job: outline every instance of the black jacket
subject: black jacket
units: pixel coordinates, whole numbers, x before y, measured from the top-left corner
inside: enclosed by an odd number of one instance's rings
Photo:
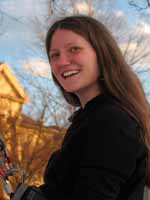
[[[71,126],[69,128],[63,141],[61,149],[57,151],[51,156],[46,169],[44,179],[45,183],[40,188],[43,193],[48,199],[55,200],[77,200],[81,199],[90,200],[143,200],[143,195],[145,180],[146,149],[140,138],[140,128],[133,118],[117,105],[117,101],[112,97],[105,95],[101,95],[96,97],[87,103],[84,109],[80,109],[73,117]]]

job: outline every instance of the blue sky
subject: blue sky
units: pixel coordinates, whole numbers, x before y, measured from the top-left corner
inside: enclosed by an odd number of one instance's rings
[[[8,16],[3,17],[3,23],[0,30],[4,30],[4,34],[0,37],[0,60],[1,60],[8,63],[12,68],[21,67],[26,60],[26,59],[39,58],[39,61],[43,60],[43,55],[45,58],[45,52],[41,51],[40,48],[35,50],[31,49],[31,46],[34,46],[34,41],[36,37],[28,20],[36,15],[40,16],[41,15],[45,12],[46,12],[46,8],[43,0],[1,0],[0,3],[0,7]],[[124,19],[133,24],[139,19],[137,18],[135,10],[132,8],[127,4],[127,0],[121,1],[123,0],[117,0],[116,8],[116,12],[121,12],[124,18]],[[10,16],[14,17],[18,20],[13,20]],[[24,20],[25,24],[19,22]]]
[[[50,70],[49,65],[47,61],[46,55],[44,50],[40,48],[35,44],[38,40],[33,28],[30,22],[34,16],[38,15],[40,17],[46,14],[47,7],[45,5],[45,0],[0,0],[0,10],[4,11],[6,14],[3,18],[3,24],[2,22],[0,33],[3,32],[0,36],[0,61],[5,62],[9,65],[16,75],[18,75],[18,70],[22,72],[24,70],[31,68],[34,75],[40,74],[42,76],[47,78],[48,77],[51,81]],[[124,29],[128,23],[128,29],[132,27],[133,29],[138,30],[137,29],[141,30],[145,28],[145,32],[149,38],[150,36],[150,24],[149,26],[150,12],[147,10],[147,17],[143,17],[139,18],[138,12],[127,4],[128,0],[117,0],[114,9],[113,7],[114,12],[122,21],[125,25]],[[18,76],[20,80],[24,87],[28,87],[25,82]],[[150,83],[146,83],[144,87],[149,88]],[[80,4],[81,9],[84,9],[85,4]],[[147,74],[143,74],[142,78],[147,76]],[[134,26],[139,22],[139,26]],[[44,82],[40,83],[43,84]]]

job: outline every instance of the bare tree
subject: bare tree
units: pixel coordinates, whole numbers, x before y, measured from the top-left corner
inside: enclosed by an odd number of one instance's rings
[[[114,0],[110,0],[109,3],[105,0],[53,0],[45,0],[45,6],[48,10],[39,16],[38,14],[31,18],[24,21],[19,20],[20,23],[24,23],[29,26],[37,36],[34,41],[30,44],[29,48],[36,53],[40,50],[45,56],[45,51],[44,42],[46,33],[48,28],[55,19],[63,16],[82,13],[87,15],[92,16],[103,22],[111,31],[115,37],[118,42],[127,61],[131,66],[141,66],[140,70],[136,72],[140,74],[145,73],[145,71],[149,71],[150,68],[145,68],[145,63],[150,63],[150,46],[146,44],[150,43],[150,37],[140,30],[138,24],[135,30],[131,31],[132,27],[128,25],[127,21],[121,12],[116,14],[115,9],[116,2]],[[31,115],[36,117],[36,119],[40,119],[40,117],[44,115],[44,123],[48,123],[50,116],[51,116],[55,125],[61,125],[62,120],[66,124],[65,119],[63,119],[68,117],[70,110],[72,111],[72,108],[67,106],[62,99],[61,95],[53,88],[49,85],[51,85],[50,79],[41,77],[36,78],[30,74],[26,76],[18,72],[20,78],[27,82],[26,87],[27,91],[30,90],[30,102],[26,111]],[[44,87],[41,85],[42,79],[44,82]],[[65,113],[69,110],[68,114]],[[35,106],[37,110],[35,112]]]
[[[122,13],[115,13],[115,1],[110,0],[108,5],[106,0],[81,0],[83,1],[75,0],[56,0],[58,1],[45,0],[47,11],[42,16],[37,14],[34,18],[26,19],[26,23],[28,22],[29,27],[36,33],[37,37],[34,41],[29,48],[36,53],[39,48],[45,55],[45,51],[44,42],[46,33],[48,28],[57,18],[68,15],[84,13],[88,15],[92,16],[103,22],[108,27],[115,37],[118,42],[127,61],[131,66],[142,66],[137,71],[138,75],[149,71],[150,68],[145,68],[145,63],[150,63],[150,46],[146,44],[150,43],[150,37],[140,30],[139,26],[136,27],[136,32],[135,30],[131,31],[132,27],[129,26],[128,23]],[[66,127],[68,124],[67,117],[72,113],[73,109],[72,107],[67,105],[63,99],[61,95],[52,84],[52,80],[48,78],[40,76],[36,77],[32,75],[32,70],[29,70],[27,76],[25,76],[26,72],[24,73],[18,73],[18,76],[24,81],[26,81],[26,89],[30,95],[30,102],[26,108],[26,112],[30,116],[34,117],[36,120],[40,120],[42,118],[44,124],[62,126],[62,124]],[[44,82],[44,85],[41,83]]]
[[[47,126],[68,127],[69,123],[68,118],[72,113],[75,110],[72,106],[67,104],[61,94],[56,87],[53,82],[52,79],[45,77],[40,77],[40,75],[37,77],[32,75],[32,71],[30,74],[29,71],[27,76],[26,72],[22,73],[18,72],[18,76],[23,80],[26,82],[25,90],[26,90],[29,95],[30,93],[30,98],[29,102],[27,106],[25,104],[25,113],[29,116],[33,118],[37,121],[41,121],[43,125]]]
[[[16,173],[13,177],[10,177],[10,182],[14,189],[18,182],[22,182],[22,177],[25,183],[38,185],[42,184],[43,180],[43,174],[48,160],[50,156],[55,150],[59,148],[61,142],[65,134],[65,129],[56,126],[48,127],[44,127],[41,121],[34,121],[33,119],[23,115],[22,115],[17,119],[12,117],[8,117],[0,116],[0,133],[4,139],[7,149],[10,154],[10,157],[14,167],[23,170],[23,177]],[[5,199],[5,194],[0,183],[1,198]]]
[[[150,0],[146,0],[140,1],[140,3],[135,0],[129,0],[129,5],[135,7],[137,10],[142,11],[140,10],[145,10],[149,8],[150,8]]]
[[[126,48],[124,45],[123,51],[124,54],[129,62],[130,65],[138,65],[142,63],[149,58],[150,49],[149,45],[147,45],[150,41],[149,36],[145,34],[144,35],[144,31],[138,30],[138,23],[137,26],[137,30],[132,32],[130,31],[132,27],[129,27],[128,23],[125,20],[121,15],[121,13],[119,17],[117,16],[113,8],[115,7],[115,1],[111,0],[108,5],[105,0],[84,0],[80,1],[76,0],[67,1],[61,0],[57,0],[59,1],[47,1],[47,14],[44,19],[44,20],[41,21],[37,16],[33,19],[32,24],[33,26],[34,24],[34,30],[37,34],[39,38],[40,39],[38,45],[42,44],[41,45],[42,47],[45,38],[46,30],[55,19],[57,17],[74,14],[85,13],[90,16],[92,16],[105,23],[112,32],[118,41],[121,47],[123,40],[125,45],[126,42]],[[147,1],[148,5],[149,7],[149,1]]]
[[[33,20],[32,23],[34,26],[33,32],[34,30],[36,32],[40,42],[36,44],[41,46],[43,46],[46,32],[51,23],[57,18],[63,16],[75,14],[85,13],[90,16],[92,16],[103,22],[112,32],[119,44],[128,63],[132,66],[140,66],[141,68],[137,73],[145,72],[145,63],[150,63],[150,46],[146,44],[150,44],[150,39],[149,35],[144,32],[144,26],[140,28],[140,24],[134,25],[134,29],[132,31],[132,27],[128,25],[128,23],[122,13],[117,13],[116,15],[115,8],[115,1],[110,0],[108,5],[106,0],[81,0],[83,1],[76,0],[66,1],[62,0],[54,1],[50,1],[46,1],[48,10],[47,9],[47,14],[44,18],[44,20],[40,20],[37,15]],[[146,1],[148,7],[149,5],[149,1]],[[133,2],[130,1],[130,4],[133,4]],[[150,68],[147,68],[147,71],[150,70]]]

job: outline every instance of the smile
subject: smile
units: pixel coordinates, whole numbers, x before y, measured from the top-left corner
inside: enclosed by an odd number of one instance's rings
[[[69,70],[71,71],[63,72],[62,74],[63,78],[66,78],[77,74],[81,71],[77,70]]]

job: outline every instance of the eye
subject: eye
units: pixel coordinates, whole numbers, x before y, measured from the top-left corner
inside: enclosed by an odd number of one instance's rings
[[[76,46],[72,47],[71,46],[70,51],[73,53],[75,53],[80,51],[82,49],[80,47]]]
[[[55,60],[59,57],[59,53],[57,52],[55,53],[51,53],[50,56],[50,60]]]

